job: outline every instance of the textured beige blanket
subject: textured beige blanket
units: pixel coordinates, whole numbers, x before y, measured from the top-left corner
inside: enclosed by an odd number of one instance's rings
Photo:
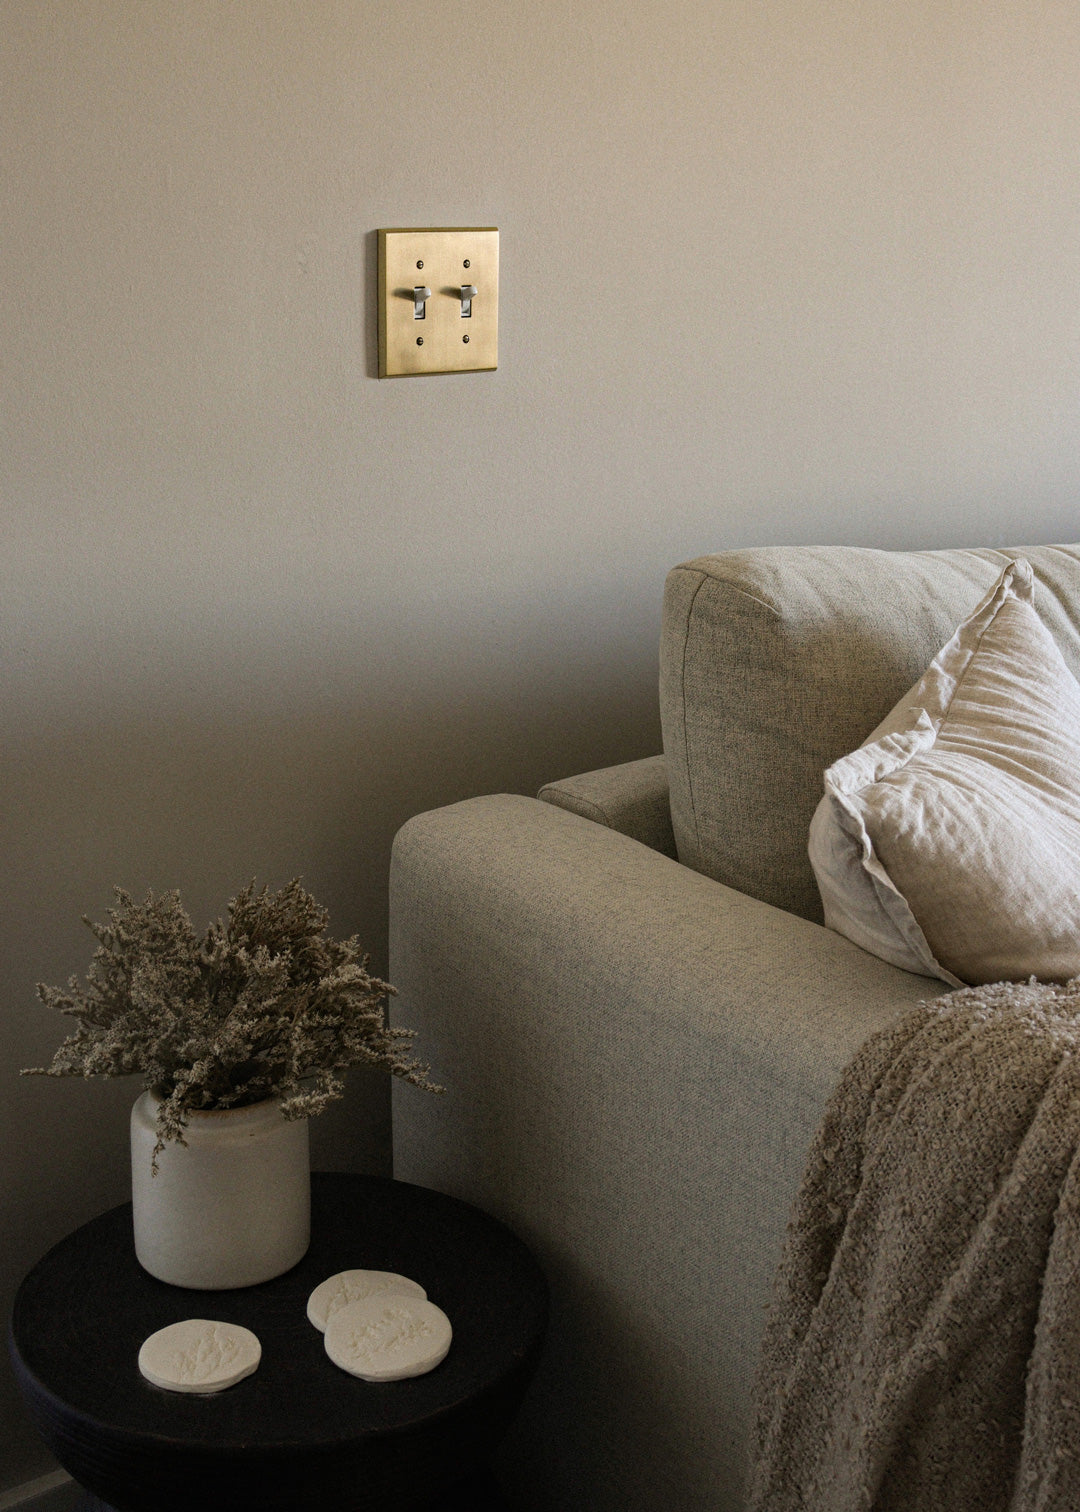
[[[1005,984],[965,989],[919,1007],[869,1041],[844,1074],[818,1133],[791,1220],[764,1342],[759,1381],[751,1512],[1080,1512],[1080,978],[1064,986]]]

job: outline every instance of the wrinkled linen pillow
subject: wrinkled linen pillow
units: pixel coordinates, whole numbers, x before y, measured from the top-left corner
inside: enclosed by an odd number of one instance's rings
[[[1080,688],[1034,608],[1033,573],[1025,559],[1014,561],[925,672],[861,747],[826,770],[824,795],[811,824],[809,851],[829,926],[887,962],[957,985],[1028,979],[1065,980],[1080,974]]]

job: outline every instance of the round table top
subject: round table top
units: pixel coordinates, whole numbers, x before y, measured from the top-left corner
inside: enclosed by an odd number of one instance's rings
[[[329,1449],[401,1433],[498,1391],[500,1382],[529,1378],[543,1336],[547,1306],[547,1285],[531,1253],[504,1225],[464,1202],[407,1183],[349,1174],[315,1173],[312,1178],[312,1241],[307,1255],[289,1273],[261,1285],[229,1291],[195,1291],[167,1285],[142,1270],[134,1253],[130,1203],[95,1218],[53,1248],[30,1272],[17,1294],[12,1318],[12,1348],[23,1388],[38,1420],[63,1420],[69,1437],[166,1450],[247,1454],[263,1445],[280,1451]],[[324,1350],[324,1336],[306,1319],[306,1299],[318,1283],[351,1267],[392,1271],[415,1279],[450,1319],[454,1338],[446,1359],[429,1374],[393,1383],[366,1383],[334,1366]],[[167,1324],[194,1317],[236,1322],[252,1330],[262,1343],[262,1361],[254,1374],[221,1393],[205,1396],[167,1392],[143,1379],[136,1363],[141,1342]]]

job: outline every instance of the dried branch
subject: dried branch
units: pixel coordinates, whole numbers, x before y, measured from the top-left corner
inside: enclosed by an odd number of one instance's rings
[[[167,1139],[181,1142],[190,1112],[246,1106],[268,1098],[278,1099],[286,1118],[312,1117],[343,1095],[346,1069],[360,1063],[378,1066],[425,1091],[442,1091],[407,1049],[416,1031],[387,1026],[384,1004],[396,989],[369,973],[357,936],[340,943],[326,937],[328,914],[295,879],[276,894],[252,882],[229,903],[227,921],[217,920],[200,940],[175,890],[136,904],[124,889],[114,888],[117,903],[104,926],[83,918],[98,942],[84,983],[72,976],[66,988],[37,985],[40,1001],[75,1020],[76,1028],[57,1049],[50,1066],[24,1069],[23,1075],[81,1076],[141,1074],[144,1087],[160,1096],[155,1159]]]

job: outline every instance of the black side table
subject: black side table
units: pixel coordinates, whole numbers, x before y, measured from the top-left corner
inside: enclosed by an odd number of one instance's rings
[[[503,1225],[467,1204],[411,1184],[344,1174],[312,1175],[312,1242],[306,1257],[286,1275],[255,1287],[217,1293],[171,1287],[143,1272],[134,1255],[130,1203],[94,1219],[52,1249],[27,1277],[15,1297],[10,1343],[18,1379],[35,1424],[57,1459],[90,1493],[85,1506],[152,1512],[388,1512],[392,1509],[472,1507],[461,1486],[476,1474],[510,1423],[537,1363],[547,1315],[547,1284],[527,1248]],[[451,1320],[454,1333],[450,1354],[432,1373],[409,1380],[380,1384],[366,1383],[334,1367],[304,1310],[316,1284],[338,1271],[354,1267],[395,1271],[417,1280]],[[188,1316],[233,1321],[254,1330],[263,1347],[257,1373],[210,1397],[166,1392],[146,1382],[137,1370],[138,1349],[148,1334]]]

